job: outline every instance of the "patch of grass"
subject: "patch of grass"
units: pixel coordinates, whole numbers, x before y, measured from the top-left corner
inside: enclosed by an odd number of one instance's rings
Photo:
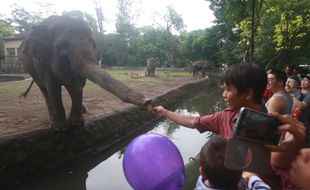
[[[4,82],[0,83],[0,93],[15,92],[21,93],[25,91],[28,87],[30,85],[31,81],[21,80],[20,81],[8,82]]]
[[[191,73],[187,71],[158,71],[159,75],[161,76],[165,76],[180,77],[184,76],[188,77],[186,76],[191,76]]]
[[[160,77],[147,77],[135,78],[131,78],[131,73],[139,73],[139,74],[144,71],[140,70],[106,70],[111,76],[123,83],[127,86],[133,88],[142,84],[148,83],[147,84],[161,83],[166,82]],[[88,80],[86,85],[85,88],[86,90],[91,91],[95,91],[99,89],[101,89],[98,85]]]
[[[171,71],[156,71],[155,75],[157,76],[153,77],[145,77],[137,78],[135,79],[131,78],[131,73],[136,73],[141,75],[145,72],[142,70],[106,70],[109,74],[126,85],[130,87],[133,87],[138,86],[145,83],[150,84],[154,84],[163,83],[167,82],[167,78],[172,77],[183,77],[181,76],[187,77],[192,75],[188,72],[184,71],[179,72]],[[28,87],[31,81],[22,80],[20,81],[8,82],[4,82],[0,83],[0,93],[14,92],[21,93],[25,91]],[[90,81],[87,81],[87,83],[85,87],[86,90],[97,90],[101,88],[96,84]]]

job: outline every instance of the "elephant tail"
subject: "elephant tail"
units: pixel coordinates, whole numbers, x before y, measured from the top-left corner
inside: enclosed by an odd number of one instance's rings
[[[33,79],[26,91],[21,94],[20,97],[21,98],[27,98],[27,96],[30,90],[31,89],[34,82],[34,81]]]

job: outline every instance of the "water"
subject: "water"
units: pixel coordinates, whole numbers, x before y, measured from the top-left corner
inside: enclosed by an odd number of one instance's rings
[[[109,152],[97,157],[93,159],[87,160],[82,164],[74,168],[70,168],[65,171],[54,173],[47,177],[40,178],[23,185],[14,188],[14,190],[94,190],[126,190],[132,189],[127,182],[123,173],[122,165],[123,151],[129,140],[119,145]],[[191,157],[195,157],[204,143],[205,143],[210,135],[210,133],[206,133],[200,134],[196,129],[189,129],[178,125],[168,120],[164,120],[156,125],[150,132],[161,134],[173,141],[180,151],[184,162],[187,163]],[[195,116],[209,114],[224,108],[225,104],[221,95],[221,89],[214,87],[208,91],[189,100],[181,104],[176,111],[177,112],[182,114]]]

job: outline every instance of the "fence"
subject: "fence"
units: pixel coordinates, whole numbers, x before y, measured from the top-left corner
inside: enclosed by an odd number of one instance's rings
[[[18,56],[5,56],[4,63],[1,63],[0,66],[0,72],[5,73],[19,73],[23,72],[23,68],[22,64],[18,61]]]

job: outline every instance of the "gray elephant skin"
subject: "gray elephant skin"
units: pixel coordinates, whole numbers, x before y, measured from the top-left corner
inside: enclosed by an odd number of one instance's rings
[[[95,44],[90,27],[83,21],[79,19],[66,16],[50,16],[37,26],[32,27],[27,36],[20,47],[21,53],[19,59],[23,64],[25,69],[31,76],[40,89],[45,99],[48,110],[50,126],[56,130],[64,130],[69,126],[83,126],[84,122],[82,114],[82,103],[83,89],[87,79],[96,83],[101,87],[114,94],[123,101],[137,105],[144,106],[150,102],[145,96],[129,88],[119,81],[110,76],[110,75],[98,66],[95,54]],[[66,117],[61,95],[61,89],[62,85],[66,88],[72,100],[71,110],[67,118]]]
[[[206,72],[217,69],[217,68],[216,64],[212,61],[208,60],[198,60],[196,61],[191,61],[191,63],[192,73],[193,77],[197,76],[200,72],[203,77],[206,75]]]

